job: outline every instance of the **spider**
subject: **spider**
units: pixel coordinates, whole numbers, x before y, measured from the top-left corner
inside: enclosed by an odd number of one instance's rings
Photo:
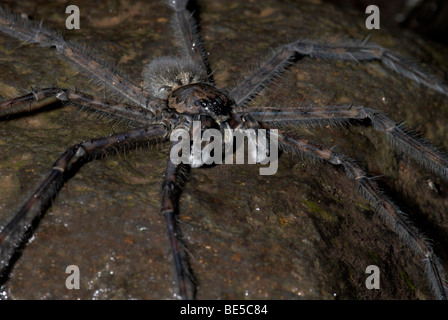
[[[186,284],[188,281],[189,280],[184,278],[182,274],[185,272],[186,272],[185,267],[181,267],[180,269],[180,273],[178,270],[177,274],[181,276],[180,277],[179,283],[185,282]],[[271,110],[276,117],[277,117],[282,114],[279,107],[278,109],[276,106],[276,108]],[[188,290],[181,289],[180,292],[181,292],[181,296],[185,296],[189,297],[193,294],[187,294],[187,292]],[[268,110],[264,109],[263,110],[263,120],[265,121],[268,119],[269,113],[265,112]],[[111,98],[110,101],[107,97],[105,100],[108,100],[110,104],[114,99]],[[231,89],[230,91],[230,95],[231,97],[234,96],[234,92],[233,95]],[[336,163],[335,166],[337,167],[341,165]],[[182,215],[182,207],[181,205],[180,212]],[[242,111],[240,111],[244,113],[248,111],[246,110]],[[166,115],[163,115],[163,118],[166,119]],[[39,91],[35,90],[34,93],[36,93]],[[146,146],[147,142],[145,139],[145,144]],[[148,122],[146,121],[145,125],[147,125]],[[6,100],[7,102],[13,100]],[[8,111],[8,115],[10,116],[10,114]],[[290,149],[290,151],[293,151],[293,149]],[[237,260],[238,258],[238,257],[234,259]],[[296,111],[299,110],[298,108]],[[257,70],[256,67],[255,70]],[[140,87],[139,90],[141,90]],[[116,97],[114,96],[113,96],[114,98]],[[278,118],[275,119],[278,120]],[[203,285],[202,282],[201,285]],[[100,110],[103,111],[105,110]],[[190,290],[191,292],[191,287]]]

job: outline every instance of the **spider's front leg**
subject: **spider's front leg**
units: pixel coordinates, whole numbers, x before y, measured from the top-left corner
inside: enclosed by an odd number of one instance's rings
[[[229,94],[235,101],[238,106],[242,107],[252,100],[257,94],[287,68],[293,63],[307,56],[314,58],[332,60],[365,61],[380,60],[383,65],[401,75],[438,92],[448,97],[448,86],[436,77],[414,63],[378,45],[359,41],[347,41],[331,43],[317,42],[306,40],[300,40],[285,45],[277,49],[274,54],[237,85]]]

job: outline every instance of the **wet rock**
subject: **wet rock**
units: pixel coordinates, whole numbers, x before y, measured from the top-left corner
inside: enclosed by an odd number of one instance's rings
[[[198,299],[432,299],[420,262],[373,213],[354,185],[339,168],[322,163],[313,163],[283,153],[275,176],[260,176],[257,165],[228,165],[193,170],[181,198],[181,224],[193,269],[198,281]],[[3,296],[14,299],[171,299],[176,297],[175,277],[163,218],[159,212],[161,182],[168,155],[168,145],[158,145],[89,163],[65,186],[40,224],[33,238],[14,267],[10,280],[3,287]],[[201,32],[219,87],[231,88],[274,48],[298,38],[321,39],[364,39],[370,33],[374,42],[435,67],[439,76],[448,70],[445,60],[447,49],[425,41],[406,31],[394,37],[384,27],[379,31],[366,31],[363,19],[319,1],[267,1],[260,2],[198,1]],[[351,103],[379,109],[398,122],[403,121],[443,150],[448,150],[448,99],[393,74],[378,63],[337,62],[303,59],[256,99],[252,105],[308,105],[325,106]],[[66,38],[91,47],[141,85],[142,66],[154,57],[175,53],[169,20],[170,10],[159,1],[104,1],[99,4],[80,0],[81,30],[65,30],[65,8],[63,3],[48,4],[45,0],[7,3],[15,12],[26,14],[65,34]],[[433,241],[435,249],[447,270],[447,185],[391,148],[383,135],[365,125],[340,127],[307,128],[296,131],[354,158],[376,178],[385,191]],[[46,175],[57,156],[76,142],[124,130],[121,126],[103,122],[72,107],[68,107],[0,123],[0,221],[6,221]],[[26,45],[2,35],[0,39],[0,96],[4,98],[23,94],[32,88],[56,85],[105,96],[104,89],[86,78],[66,61],[58,59],[55,50]],[[381,290],[367,290],[365,268],[375,264],[381,269]],[[81,290],[66,290],[67,265],[78,265],[81,273]],[[437,193],[428,186],[429,179],[439,187]]]

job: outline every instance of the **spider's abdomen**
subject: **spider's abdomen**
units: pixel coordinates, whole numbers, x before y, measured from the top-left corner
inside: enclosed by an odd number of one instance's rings
[[[168,98],[168,106],[180,113],[190,115],[205,114],[211,117],[218,123],[228,120],[231,116],[232,106],[234,104],[233,100],[222,92],[211,85],[204,83],[197,83],[193,84],[182,86],[173,91]]]

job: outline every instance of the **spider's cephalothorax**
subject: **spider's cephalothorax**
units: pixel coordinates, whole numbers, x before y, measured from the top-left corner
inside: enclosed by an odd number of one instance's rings
[[[197,83],[195,84],[191,84],[179,87],[170,94],[168,98],[168,106],[180,113],[192,116],[195,115],[205,115],[210,116],[213,120],[219,124],[222,122],[229,120],[232,114],[232,109],[233,101],[222,92],[209,84],[203,83]]]
[[[168,100],[168,107],[179,113],[191,116],[206,115],[210,117],[218,124],[229,119],[231,115],[233,100],[209,83],[209,80],[206,73],[201,66],[187,59],[183,59],[176,57],[162,57],[154,60],[148,64],[144,73],[145,83],[145,89],[154,96],[159,98]]]

